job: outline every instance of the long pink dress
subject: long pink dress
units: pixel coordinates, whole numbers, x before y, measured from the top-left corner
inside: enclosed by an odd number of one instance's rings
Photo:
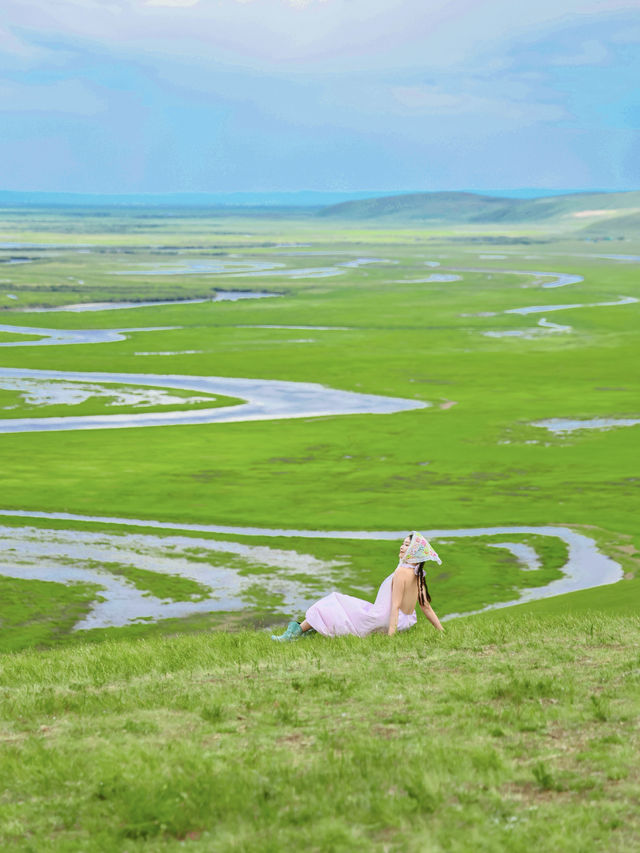
[[[392,583],[393,573],[381,583],[374,603],[369,602],[343,593],[333,592],[313,604],[307,611],[305,617],[307,621],[318,633],[331,637],[350,634],[362,637],[376,631],[387,631],[390,619]],[[413,626],[417,620],[415,612],[408,615],[399,610],[397,630],[405,630]]]

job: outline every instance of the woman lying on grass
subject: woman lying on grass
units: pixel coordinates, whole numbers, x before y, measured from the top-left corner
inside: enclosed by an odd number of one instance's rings
[[[387,631],[389,636],[395,634],[396,630],[405,630],[413,626],[417,620],[415,609],[417,602],[426,617],[437,630],[443,631],[441,624],[431,606],[431,600],[424,576],[424,563],[429,560],[442,561],[425,537],[414,530],[403,542],[399,551],[399,563],[395,571],[384,580],[373,603],[345,594],[333,592],[312,605],[307,611],[305,620],[301,623],[290,621],[284,635],[278,636],[272,635],[272,639],[279,641],[290,641],[317,632],[326,636],[355,635],[361,637],[373,632]]]

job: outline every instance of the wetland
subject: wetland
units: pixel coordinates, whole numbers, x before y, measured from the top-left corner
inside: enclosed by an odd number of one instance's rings
[[[428,579],[437,611],[446,618],[530,602],[616,601],[622,607],[637,594],[637,474],[633,469],[640,423],[637,395],[638,285],[632,240],[620,253],[589,252],[574,234],[537,243],[534,270],[528,270],[531,248],[489,235],[483,252],[478,234],[395,228],[382,229],[252,218],[250,235],[241,217],[210,223],[206,213],[163,221],[154,236],[124,219],[107,233],[69,216],[43,224],[6,210],[2,259],[26,262],[4,265],[0,291],[0,442],[4,478],[1,576],[13,603],[50,587],[51,611],[26,616],[18,604],[5,604],[6,647],[63,642],[86,636],[274,624],[303,609],[310,601],[336,587],[367,598],[394,567],[394,539],[417,527],[435,538],[444,566]],[[237,288],[238,278],[251,278],[250,289]],[[47,628],[30,633],[33,618]],[[562,311],[562,324],[546,318]]]

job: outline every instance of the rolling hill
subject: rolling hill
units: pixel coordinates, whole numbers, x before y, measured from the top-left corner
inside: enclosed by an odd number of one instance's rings
[[[452,224],[532,223],[560,220],[579,226],[606,224],[619,217],[634,219],[640,209],[640,191],[609,193],[582,193],[533,199],[505,198],[462,192],[438,192],[388,196],[345,202],[323,208],[317,215],[323,218],[340,220],[389,222],[394,224],[418,222]]]

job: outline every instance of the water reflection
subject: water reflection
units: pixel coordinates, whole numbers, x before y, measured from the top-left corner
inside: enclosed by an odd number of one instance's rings
[[[555,305],[547,305],[527,306],[518,308],[508,309],[502,312],[508,314],[512,313],[524,315],[579,308],[616,306],[636,303],[639,301],[637,298],[628,296],[621,296],[615,301],[610,301],[591,303],[579,303]]]
[[[21,309],[20,313],[47,313],[64,312],[79,313],[110,310],[127,309],[162,306],[167,305],[182,305],[199,304],[223,301],[237,301],[247,299],[257,299],[281,296],[282,294],[270,292],[242,291],[237,290],[231,291],[218,290],[213,297],[202,298],[159,300],[111,302],[91,302],[43,308],[27,308]]]
[[[8,332],[38,338],[34,340],[1,342],[0,347],[16,347],[53,346],[83,344],[98,344],[122,341],[127,340],[127,333],[138,332],[164,331],[178,329],[174,326],[115,329],[88,329],[72,330],[6,325],[0,324],[0,332]]]
[[[258,571],[260,584],[268,593],[280,596],[283,612],[299,613],[312,599],[333,589],[343,576],[343,563],[323,560],[290,549],[280,550],[266,546],[179,536],[179,532],[221,534],[227,536],[254,536],[261,540],[273,537],[294,537],[306,539],[365,539],[401,541],[407,531],[325,531],[259,528],[202,524],[168,524],[156,521],[54,513],[2,510],[0,516],[47,519],[158,529],[171,535],[160,537],[141,533],[123,534],[69,530],[51,530],[44,537],[40,528],[0,527],[0,574],[66,582],[85,580],[102,585],[106,601],[96,602],[90,615],[75,628],[122,625],[144,618],[165,618],[192,613],[247,608],[247,595]],[[523,589],[516,599],[489,605],[476,613],[617,582],[623,575],[620,565],[599,551],[593,539],[566,527],[549,525],[427,530],[423,533],[436,543],[460,537],[477,538],[489,546],[508,549],[528,572],[538,570],[541,561],[533,548],[522,543],[486,541],[496,535],[532,534],[557,537],[568,544],[568,560],[562,568],[562,577],[542,586]],[[130,567],[189,578],[211,589],[211,595],[200,601],[168,602],[140,592],[127,580],[109,571],[109,567]],[[469,614],[453,613],[445,618]]]
[[[248,401],[243,404],[222,408],[181,411],[45,418],[20,418],[0,420],[0,433],[55,431],[221,423],[352,414],[386,414],[428,407],[428,402],[336,390],[314,383],[222,377],[188,376],[118,373],[89,373],[65,371],[31,370],[16,368],[0,368],[0,378],[35,380],[60,380],[96,383],[116,383],[120,385],[136,385],[193,391],[239,398]]]
[[[560,435],[580,430],[586,429],[607,430],[620,427],[632,426],[640,424],[640,418],[618,418],[597,417],[589,419],[579,419],[555,418],[533,422],[533,426],[545,428],[551,432]]]
[[[481,332],[484,336],[496,338],[511,337],[520,337],[526,339],[532,339],[540,336],[544,334],[557,333],[565,333],[573,331],[571,326],[557,324],[547,320],[542,317],[538,322],[537,327],[527,329],[511,330],[497,330]]]
[[[455,272],[467,272],[491,274],[499,274],[533,276],[540,280],[533,284],[539,284],[544,288],[552,289],[578,283],[585,281],[583,276],[570,274],[547,271],[518,270],[495,268],[466,268],[451,268]],[[546,281],[549,277],[552,281]]]
[[[114,270],[108,274],[124,276],[166,276],[211,275],[257,274],[274,269],[284,268],[284,265],[273,261],[231,260],[181,260],[179,264],[168,263],[149,265],[140,264],[138,269]]]
[[[342,562],[322,560],[291,550],[180,536],[124,535],[71,530],[48,530],[43,538],[43,529],[0,527],[0,575],[68,584],[81,582],[98,584],[101,600],[95,600],[89,613],[74,626],[74,630],[122,626],[139,621],[173,618],[208,612],[241,610],[251,606],[251,591],[258,583],[262,592],[275,597],[279,606],[289,613],[305,610],[321,590],[334,587],[335,569],[342,566]],[[200,585],[201,595],[195,594],[185,601],[159,598],[146,589],[139,589],[126,575],[130,569],[168,576],[186,578]],[[304,581],[296,579],[297,574],[308,575],[313,579]]]

